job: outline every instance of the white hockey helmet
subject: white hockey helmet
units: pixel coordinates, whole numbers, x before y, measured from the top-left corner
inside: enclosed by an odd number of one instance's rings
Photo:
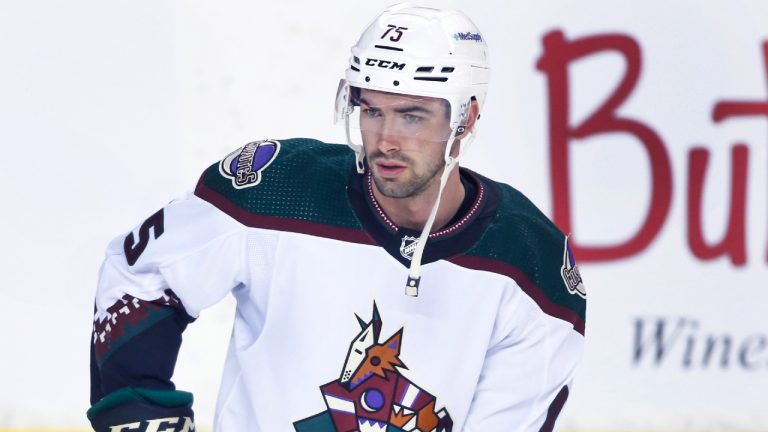
[[[463,133],[468,120],[470,101],[475,98],[481,109],[486,96],[490,72],[486,43],[476,26],[465,14],[455,10],[442,10],[424,7],[416,7],[406,3],[389,7],[378,16],[366,27],[357,43],[352,47],[345,78],[341,80],[337,93],[335,115],[336,122],[346,121],[348,145],[357,153],[358,172],[362,172],[362,140],[353,138],[350,129],[355,127],[355,121],[351,119],[357,103],[354,93],[356,88],[416,96],[439,98],[446,100],[450,108],[451,139]],[[447,161],[449,149],[445,149]]]

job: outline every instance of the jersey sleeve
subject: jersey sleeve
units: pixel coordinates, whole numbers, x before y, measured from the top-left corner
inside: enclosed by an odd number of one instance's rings
[[[525,197],[510,188],[506,193],[509,200],[501,209],[502,221],[487,237],[484,253],[501,261],[497,266],[498,272],[509,277],[508,285],[502,298],[493,331],[464,430],[470,432],[505,430],[524,431],[551,431],[568,397],[577,367],[583,357],[587,295],[578,266],[568,244],[568,239]]]
[[[518,291],[509,301],[512,305],[508,312],[510,317],[514,316],[513,325],[496,329],[486,356],[464,429],[465,432],[474,432],[494,430],[539,431],[552,431],[556,420],[567,398],[577,365],[581,360],[585,338],[573,329],[571,323],[542,313],[535,303]]]
[[[116,238],[110,244],[100,271],[95,304],[94,325],[91,344],[91,408],[87,414],[96,431],[132,430],[163,430],[172,431],[193,430],[192,394],[176,390],[171,380],[184,329],[205,308],[218,302],[230,291],[247,280],[247,266],[243,265],[247,235],[242,225],[198,197],[191,194],[172,202],[152,215],[132,231]]]

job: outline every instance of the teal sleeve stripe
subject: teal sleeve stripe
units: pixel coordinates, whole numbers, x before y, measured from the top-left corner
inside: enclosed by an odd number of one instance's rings
[[[193,400],[193,394],[188,392],[175,390],[160,390],[125,387],[111,393],[92,406],[87,413],[88,420],[91,420],[98,414],[118,406],[136,402],[150,404],[165,407],[191,407]]]

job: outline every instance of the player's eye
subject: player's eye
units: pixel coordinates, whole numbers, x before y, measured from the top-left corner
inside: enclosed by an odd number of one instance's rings
[[[406,122],[412,124],[416,124],[423,121],[425,117],[423,117],[416,115],[406,113],[403,117]]]
[[[377,109],[373,108],[363,108],[361,111],[368,117],[370,118],[377,117],[381,115],[381,111]]]

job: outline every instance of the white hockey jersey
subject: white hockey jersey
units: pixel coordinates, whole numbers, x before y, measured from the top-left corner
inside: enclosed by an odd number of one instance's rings
[[[394,225],[375,200],[369,174],[356,174],[353,153],[346,147],[306,139],[250,142],[204,172],[194,193],[167,205],[130,233],[119,237],[110,244],[99,278],[92,351],[92,405],[89,417],[97,430],[135,430],[124,425],[157,423],[169,431],[191,430],[191,399],[170,381],[183,327],[203,310],[232,292],[237,301],[237,312],[219,395],[214,430],[218,432],[343,431],[449,431],[486,432],[551,430],[565,400],[584,346],[585,290],[564,235],[518,191],[462,168],[461,177],[474,191],[474,199],[451,224],[430,235],[424,255],[419,296],[410,298],[404,291],[412,247],[420,233]]]

